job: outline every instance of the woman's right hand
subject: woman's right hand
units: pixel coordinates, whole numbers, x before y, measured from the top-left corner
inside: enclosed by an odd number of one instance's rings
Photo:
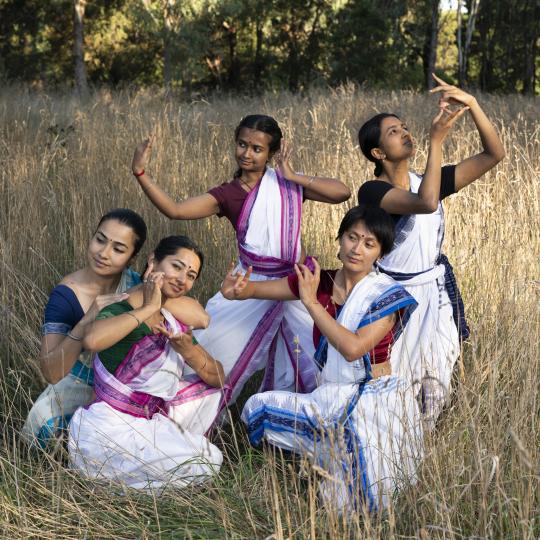
[[[436,115],[431,124],[430,135],[431,142],[442,143],[457,120],[469,110],[469,107],[463,107],[454,111],[447,110],[447,108],[440,106],[438,114]]]
[[[102,309],[112,304],[120,302],[127,299],[130,295],[126,293],[110,293],[112,294],[99,295],[96,297],[90,307],[81,321],[83,324],[93,322]]]
[[[233,261],[221,287],[221,292],[224,297],[229,300],[239,300],[244,299],[242,294],[249,282],[249,279],[252,272],[252,267],[250,266],[245,274],[240,273],[242,272],[233,273],[234,271],[235,264]]]
[[[152,308],[152,312],[158,312],[161,308],[162,300],[161,289],[164,277],[164,272],[151,272],[152,264],[150,264],[148,270],[145,274],[143,282],[143,307]]]
[[[132,172],[135,174],[140,174],[146,167],[150,157],[151,153],[152,146],[155,140],[155,135],[151,134],[148,139],[146,139],[137,146],[135,150],[132,162]]]

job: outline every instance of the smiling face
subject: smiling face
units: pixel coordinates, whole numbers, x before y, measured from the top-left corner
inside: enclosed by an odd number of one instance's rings
[[[160,261],[155,263],[154,272],[164,272],[164,276],[163,285],[161,289],[163,295],[167,298],[177,298],[186,294],[190,291],[194,283],[198,276],[201,265],[201,261],[195,252],[187,248],[179,248],[175,254],[166,256]]]
[[[339,258],[342,262],[344,268],[352,273],[361,273],[366,274],[370,272],[374,264],[381,255],[381,245],[373,233],[368,230],[363,221],[357,221],[340,237],[339,241],[340,245]]]
[[[272,156],[270,150],[270,144],[272,140],[271,136],[261,131],[243,127],[240,131],[236,140],[235,157],[239,168],[244,172],[256,172],[260,173],[264,172],[267,162]]]
[[[387,159],[390,161],[398,161],[412,157],[415,151],[414,141],[408,129],[406,124],[396,117],[390,116],[382,120],[380,126],[380,134],[379,146],[371,151],[372,155],[377,159]]]
[[[132,228],[114,219],[110,219],[101,223],[90,241],[87,252],[87,258],[90,268],[97,274],[101,276],[111,276],[119,274],[127,267],[133,255],[135,248],[136,236]]]

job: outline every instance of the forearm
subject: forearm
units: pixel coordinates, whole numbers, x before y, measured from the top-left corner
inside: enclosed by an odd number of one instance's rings
[[[170,219],[182,219],[178,214],[177,203],[161,188],[153,181],[149,174],[145,173],[136,177],[139,184],[146,195],[158,210]]]
[[[418,191],[418,196],[426,207],[433,212],[437,209],[440,195],[441,183],[441,171],[442,149],[442,143],[437,139],[432,138],[429,150],[426,168],[423,178]]]
[[[349,199],[351,195],[350,189],[344,183],[337,179],[325,177],[302,175],[294,173],[287,176],[287,179],[292,181],[300,185],[304,188],[306,199],[337,204],[345,201]]]
[[[199,376],[203,381],[211,386],[219,388],[223,387],[225,378],[223,368],[220,362],[216,360],[204,349],[200,345],[192,348],[190,352],[182,351],[182,356],[186,362]]]
[[[470,105],[470,113],[478,131],[482,144],[485,155],[486,154],[492,158],[494,162],[499,162],[504,158],[505,154],[504,146],[497,133],[495,128],[476,100],[475,98]]]
[[[337,322],[324,308],[319,302],[308,304],[304,304],[319,330],[328,340],[331,345],[342,354],[347,361],[353,361],[361,357],[367,350],[362,349],[358,336]]]
[[[147,307],[143,307],[109,318],[94,321],[87,326],[83,340],[83,346],[86,351],[99,352],[108,348],[117,343],[129,334],[143,322],[155,313],[154,307]]]
[[[40,365],[41,371],[45,379],[51,384],[55,384],[65,377],[71,370],[82,352],[82,341],[75,340],[66,336],[53,350],[49,351],[44,350],[40,356]],[[77,326],[71,332],[76,336],[83,334]]]

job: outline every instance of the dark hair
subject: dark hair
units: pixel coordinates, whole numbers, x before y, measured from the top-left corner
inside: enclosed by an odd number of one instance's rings
[[[385,118],[392,117],[399,118],[396,114],[390,113],[381,113],[376,115],[363,124],[360,129],[358,134],[359,144],[363,154],[370,161],[376,164],[374,172],[375,177],[379,177],[382,173],[382,162],[374,157],[371,152],[372,149],[378,147],[380,143],[381,131],[380,127],[382,122]]]
[[[187,236],[179,235],[173,235],[161,239],[154,251],[154,257],[157,262],[161,262],[165,257],[176,254],[179,249],[184,248],[193,251],[198,257],[200,261],[200,268],[198,273],[198,277],[201,273],[204,261],[204,256],[198,245]]]
[[[96,230],[105,222],[111,220],[115,220],[130,227],[133,231],[136,237],[133,256],[137,255],[144,244],[147,236],[147,227],[143,218],[137,213],[129,209],[122,208],[118,208],[110,211],[101,217]]]
[[[269,116],[259,114],[244,116],[235,130],[235,141],[238,139],[241,129],[247,128],[263,132],[271,136],[271,140],[269,145],[269,149],[272,154],[279,150],[282,137],[283,137],[282,132],[276,120]],[[241,171],[239,168],[235,173],[234,177],[240,177]]]
[[[389,253],[393,247],[395,236],[395,229],[393,220],[387,212],[381,208],[373,206],[359,205],[350,209],[346,214],[342,220],[338,232],[337,239],[339,239],[358,222],[362,221],[366,227],[375,237],[381,246],[381,257]]]

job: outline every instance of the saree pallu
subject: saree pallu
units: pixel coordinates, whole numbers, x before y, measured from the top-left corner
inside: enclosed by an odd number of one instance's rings
[[[222,462],[222,453],[201,434],[191,432],[167,417],[168,403],[184,385],[182,377],[184,362],[181,356],[175,352],[164,337],[152,335],[144,338],[134,345],[113,375],[106,370],[97,354],[94,360],[96,401],[87,408],[78,408],[70,423],[68,447],[72,466],[88,478],[118,482],[133,488],[151,491],[168,486],[180,488],[191,484],[203,482],[218,471]],[[174,328],[175,322],[171,315],[163,309],[168,325]]]
[[[224,407],[234,401],[247,380],[257,371],[266,368],[262,389],[297,389],[310,392],[316,385],[317,368],[313,361],[312,320],[300,301],[278,302],[266,300],[229,301],[219,293],[209,300],[206,309],[212,319],[207,329],[194,332],[199,343],[213,356],[221,361],[225,371],[227,386],[215,415]],[[259,183],[249,194],[244,203],[237,225],[237,236],[240,261],[235,269],[245,272],[248,266],[253,266],[252,280],[259,281],[283,277],[292,272],[301,255],[300,234],[302,203],[302,187],[286,180],[272,169],[268,169]],[[212,396],[205,395],[207,385],[194,379],[191,393],[173,401],[171,415],[180,422],[193,416],[193,407],[203,409]],[[193,376],[187,368],[188,377]],[[212,421],[205,426],[210,429]]]
[[[320,495],[323,502],[342,511],[359,510],[364,503],[371,512],[388,505],[396,491],[415,481],[417,467],[422,455],[422,431],[418,406],[410,387],[404,380],[394,376],[385,376],[373,379],[368,355],[350,363],[332,346],[328,345],[320,386],[309,394],[274,391],[257,394],[248,400],[241,416],[247,426],[251,443],[257,444],[264,440],[283,449],[304,455],[325,471],[319,486]],[[353,331],[398,310],[401,315],[400,327],[405,325],[417,303],[407,292],[388,277],[371,274],[354,288],[338,318],[339,323]]]
[[[36,400],[29,412],[22,430],[22,436],[29,444],[36,444],[43,448],[51,441],[66,429],[73,414],[78,407],[86,405],[92,400],[94,393],[93,389],[94,379],[91,355],[83,351],[68,375],[55,384],[49,384]],[[140,275],[129,268],[123,271],[116,293],[124,292],[140,283]],[[48,322],[44,324],[42,330],[43,335],[50,334],[58,334],[67,335],[72,327],[63,323]]]

